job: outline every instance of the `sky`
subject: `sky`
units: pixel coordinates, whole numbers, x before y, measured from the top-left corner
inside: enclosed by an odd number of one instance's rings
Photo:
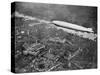
[[[93,28],[96,33],[97,29],[97,7],[87,6],[83,6],[79,5],[81,6],[72,5],[68,5],[54,4],[37,3],[24,2],[16,2],[16,5],[15,10],[26,15],[27,15],[40,18],[43,19],[51,21],[56,20],[66,21],[67,22],[80,25],[85,27],[92,28]]]

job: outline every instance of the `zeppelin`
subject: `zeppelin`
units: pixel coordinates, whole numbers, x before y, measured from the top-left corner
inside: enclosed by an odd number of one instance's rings
[[[77,30],[89,32],[93,32],[92,28],[88,28],[74,24],[69,23],[67,22],[55,20],[56,21],[52,21],[52,23],[62,27],[64,27]]]

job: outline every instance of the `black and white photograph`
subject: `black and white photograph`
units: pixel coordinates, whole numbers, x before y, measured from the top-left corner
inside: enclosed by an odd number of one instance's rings
[[[97,69],[98,67],[98,55],[98,50],[97,46],[98,36],[98,32],[97,15],[98,7],[94,6],[77,5],[57,4],[32,2],[17,2],[17,1],[11,3],[11,72],[16,73],[26,73],[45,72],[64,71],[78,70]]]

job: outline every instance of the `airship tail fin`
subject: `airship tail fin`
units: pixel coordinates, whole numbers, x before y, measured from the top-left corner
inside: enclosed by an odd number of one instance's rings
[[[92,28],[88,28],[89,33],[90,32],[93,32],[93,29]]]

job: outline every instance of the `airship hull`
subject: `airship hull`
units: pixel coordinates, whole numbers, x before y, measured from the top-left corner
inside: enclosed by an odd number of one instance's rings
[[[52,21],[52,23],[62,27],[73,29],[82,31],[93,32],[92,28],[88,28],[74,24],[68,23],[69,22],[59,21]]]

